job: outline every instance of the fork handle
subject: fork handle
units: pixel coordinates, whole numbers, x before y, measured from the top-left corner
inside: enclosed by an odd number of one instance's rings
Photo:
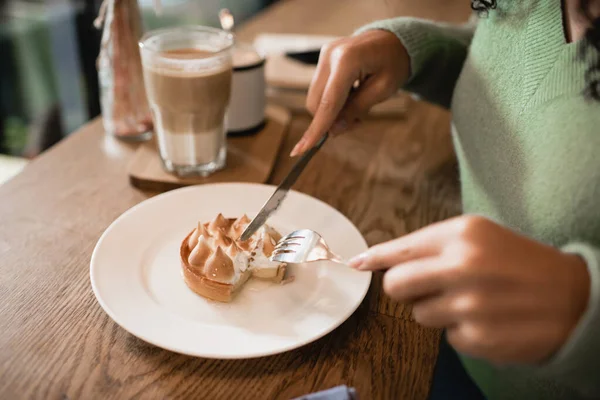
[[[348,264],[346,263],[348,262],[338,255],[330,251],[328,251],[328,255],[327,259],[328,261],[332,261],[341,264]]]

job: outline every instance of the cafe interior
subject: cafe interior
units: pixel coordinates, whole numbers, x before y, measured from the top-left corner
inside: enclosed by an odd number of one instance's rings
[[[453,44],[411,53],[410,40],[426,40],[432,33],[408,37],[405,51],[395,36],[361,29],[371,23],[400,17],[438,27],[464,27],[478,18],[496,19],[496,1],[423,0],[3,0],[0,7],[0,398],[9,399],[477,399],[484,398],[462,366],[446,325],[422,323],[425,314],[416,312],[422,297],[394,294],[395,286],[409,292],[422,283],[399,268],[433,239],[411,234],[462,215],[461,184],[449,105],[393,82],[393,73],[379,81],[385,93],[374,100],[363,94],[376,87],[379,71],[407,52],[409,62],[392,65],[410,75],[426,52],[451,51]],[[363,55],[352,60],[349,49],[360,49]],[[341,74],[355,64],[354,76]],[[369,106],[354,110],[361,100]]]

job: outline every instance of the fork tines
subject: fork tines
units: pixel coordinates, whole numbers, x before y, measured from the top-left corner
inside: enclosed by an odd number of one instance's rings
[[[273,255],[276,255],[290,253],[295,253],[296,251],[288,247],[295,246],[301,246],[301,243],[294,240],[300,239],[304,239],[304,236],[292,235],[287,235],[280,240],[275,247]]]

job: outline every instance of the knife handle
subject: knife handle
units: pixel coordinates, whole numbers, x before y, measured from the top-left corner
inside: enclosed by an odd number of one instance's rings
[[[312,148],[305,152],[294,166],[291,171],[281,184],[280,187],[284,187],[289,189],[304,169],[308,163],[317,151],[321,148],[328,138],[330,134],[326,133]]]
[[[329,134],[327,131],[320,140],[319,140],[313,148],[317,150],[320,149],[324,143],[325,143],[329,136]]]

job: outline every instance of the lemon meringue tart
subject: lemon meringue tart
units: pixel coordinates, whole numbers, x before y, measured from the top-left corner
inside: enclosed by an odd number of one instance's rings
[[[280,283],[284,280],[286,273],[286,264],[274,262],[269,260],[277,242],[281,239],[281,235],[272,227],[265,225],[258,230],[249,240],[242,242],[238,240],[246,226],[250,223],[250,219],[245,215],[239,218],[226,218],[221,213],[211,221],[203,223],[199,222],[196,228],[189,233],[182,242],[180,248],[181,264],[184,280],[188,287],[197,294],[209,299],[222,302],[230,302],[245,283],[251,278],[267,280]]]

